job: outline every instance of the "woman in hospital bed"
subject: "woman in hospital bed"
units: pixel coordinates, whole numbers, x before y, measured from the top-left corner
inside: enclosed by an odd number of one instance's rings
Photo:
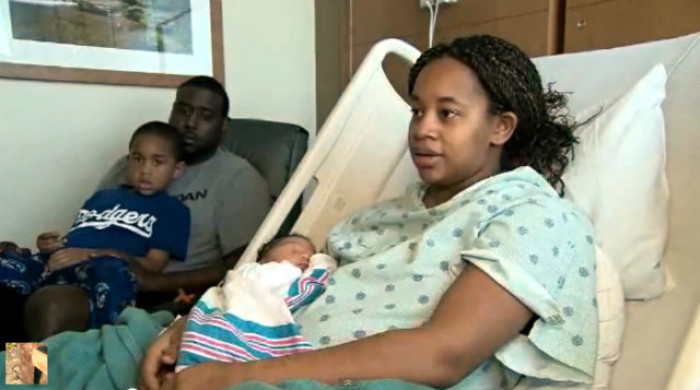
[[[592,379],[598,341],[595,293],[595,256],[592,226],[581,211],[562,197],[562,172],[567,165],[575,141],[562,94],[543,88],[537,69],[522,51],[499,38],[473,35],[426,51],[410,71],[409,86],[413,115],[408,132],[409,149],[423,183],[408,189],[404,196],[358,212],[334,227],[327,240],[329,252],[340,264],[323,295],[295,316],[307,340],[319,350],[249,363],[206,363],[193,366],[177,374],[160,375],[164,367],[173,365],[185,321],[176,322],[150,348],[142,364],[140,389],[217,389],[251,380],[275,383],[294,378],[308,378],[331,384],[348,379],[393,378],[440,388],[456,385],[460,389],[510,389],[525,376],[546,380],[585,383]]]

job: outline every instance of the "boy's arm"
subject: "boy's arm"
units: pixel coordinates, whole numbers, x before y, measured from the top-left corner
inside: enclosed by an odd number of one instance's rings
[[[225,277],[227,271],[233,268],[245,250],[246,246],[242,246],[233,251],[228,255],[224,257],[222,262],[214,265],[194,270],[143,275],[144,283],[144,290],[162,292],[173,292],[177,293],[179,289],[183,289],[187,293],[202,293],[208,288],[217,284]]]
[[[164,292],[171,292],[178,293],[179,288],[183,290],[187,293],[203,293],[206,289],[215,285],[221,281],[225,276],[227,271],[233,268],[247,247],[245,245],[234,250],[228,255],[224,257],[222,262],[214,265],[194,270],[163,273],[156,274],[152,273],[142,275],[144,287],[142,287],[145,291]]]
[[[164,270],[170,258],[169,254],[165,251],[157,249],[152,249],[143,257],[132,256],[125,252],[114,249],[102,249],[98,250],[94,250],[90,255],[89,258],[105,257],[103,256],[119,258],[125,260],[133,270],[135,268],[139,268],[139,271],[145,272],[160,273]]]
[[[133,257],[127,260],[130,264],[135,263],[134,265],[138,264],[140,266],[147,272],[162,273],[170,259],[169,253],[163,250],[155,249],[151,249],[146,255],[145,257]]]
[[[63,268],[91,259],[102,257],[113,257],[125,260],[133,271],[138,275],[139,272],[148,272],[157,273],[162,272],[169,259],[169,255],[163,251],[153,250],[148,253],[146,257],[134,257],[125,252],[115,249],[96,249],[72,247],[58,250],[51,254],[47,263],[49,270],[54,271]]]
[[[164,273],[162,271],[167,263],[167,260],[160,269],[161,259],[157,257],[143,263],[137,259],[131,259],[136,261],[130,261],[126,259],[137,278],[139,288],[143,291],[177,294],[179,289],[183,290],[187,293],[202,293],[208,288],[217,284],[224,278],[226,271],[234,266],[244,251],[246,247],[242,246],[234,250],[219,263],[198,269],[185,271],[179,271]],[[163,250],[162,252],[167,255]]]
[[[172,293],[176,294],[180,288],[187,292],[198,292],[219,282],[224,276],[226,269],[223,264],[195,270],[162,273],[171,257],[164,250],[151,249],[145,257],[134,257],[120,251],[109,249],[94,251],[91,257],[110,256],[124,259],[136,276],[139,287],[142,291]]]

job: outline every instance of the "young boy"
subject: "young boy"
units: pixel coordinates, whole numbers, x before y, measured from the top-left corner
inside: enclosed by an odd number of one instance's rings
[[[155,272],[162,271],[170,259],[185,260],[190,230],[190,215],[187,207],[164,191],[171,181],[180,177],[184,169],[184,140],[179,131],[164,122],[149,122],[139,127],[133,134],[129,143],[128,170],[128,185],[113,189],[98,191],[85,202],[68,233],[62,241],[57,234],[40,235],[37,239],[39,254],[29,255],[15,248],[0,248],[0,284],[15,289],[22,294],[29,294],[43,286],[61,284],[80,285],[86,292],[90,301],[90,328],[113,323],[124,308],[134,304],[137,287],[135,276],[130,267],[138,267]]]
[[[327,255],[318,253],[312,243],[305,237],[295,234],[274,239],[262,247],[258,257],[258,263],[245,264],[238,269],[227,273],[223,286],[210,288],[190,312],[183,336],[176,367],[176,372],[195,364],[209,361],[242,362],[281,356],[312,350],[312,346],[302,336],[292,317],[295,311],[311,302],[323,292],[330,275],[337,267],[336,262]]]

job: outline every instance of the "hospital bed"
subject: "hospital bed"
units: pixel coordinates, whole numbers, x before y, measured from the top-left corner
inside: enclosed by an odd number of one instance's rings
[[[620,48],[535,59],[545,81],[556,81],[557,89],[572,92],[570,103],[572,114],[599,101],[611,102],[626,91],[655,64],[664,63],[668,76],[664,114],[666,129],[667,173],[670,189],[670,227],[664,262],[672,278],[667,283],[675,286],[658,299],[643,301],[628,301],[625,305],[626,324],[620,359],[613,370],[611,389],[700,389],[700,312],[696,313],[700,295],[700,203],[695,197],[700,193],[700,148],[700,33],[684,37]],[[320,131],[315,145],[304,158],[245,253],[241,262],[254,261],[258,247],[275,234],[301,193],[310,185],[315,188],[293,230],[311,237],[317,245],[322,245],[329,228],[351,212],[380,200],[400,194],[407,184],[418,179],[408,155],[405,139],[410,115],[408,106],[390,85],[381,65],[385,55],[395,54],[413,63],[420,53],[400,40],[381,41],[371,50]]]

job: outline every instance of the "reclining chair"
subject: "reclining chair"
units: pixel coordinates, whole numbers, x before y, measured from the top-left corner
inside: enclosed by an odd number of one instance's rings
[[[258,170],[268,183],[271,199],[275,201],[290,178],[307,150],[308,136],[307,131],[299,126],[285,123],[251,119],[230,119],[227,131],[221,144],[224,148],[245,159]],[[289,233],[301,211],[302,204],[300,198],[278,232],[278,236]]]

